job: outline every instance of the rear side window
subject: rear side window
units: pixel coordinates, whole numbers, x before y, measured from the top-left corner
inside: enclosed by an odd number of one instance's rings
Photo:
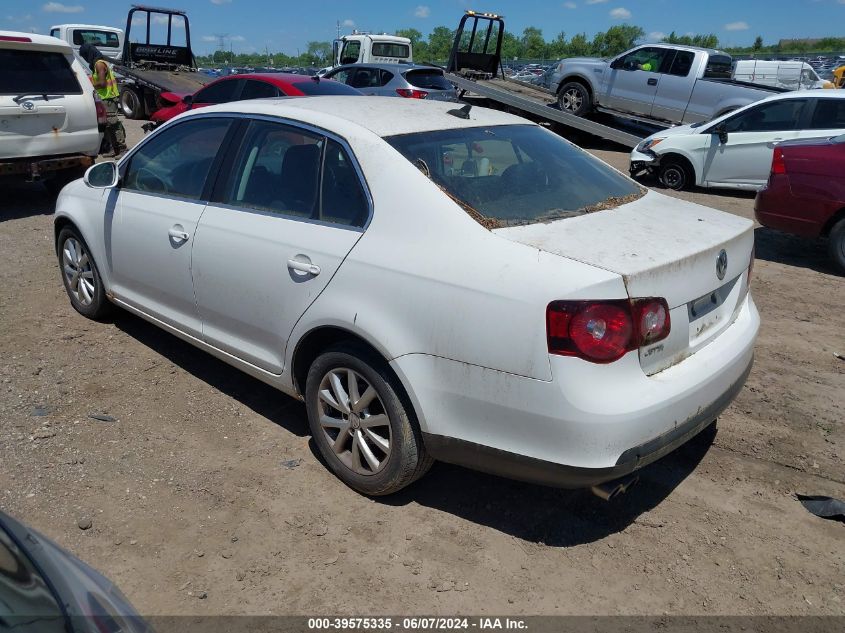
[[[845,129],[845,99],[819,99],[816,105],[809,128],[812,129]]]
[[[264,81],[252,80],[247,80],[241,93],[240,100],[246,100],[264,98],[273,98],[279,96],[279,91],[277,87]]]
[[[197,92],[193,99],[194,103],[209,104],[213,104],[226,103],[234,100],[239,85],[241,80],[237,79],[219,81],[208,86]]]
[[[305,95],[311,96],[326,95],[354,95],[361,96],[362,93],[352,87],[334,80],[306,80],[308,81],[298,82],[291,85]]]
[[[119,48],[120,44],[117,34],[113,32],[98,30],[74,30],[73,35],[73,41],[74,45],[81,45],[87,43],[100,47]]]
[[[451,90],[453,87],[445,78],[442,71],[436,70],[413,70],[405,73],[405,78],[412,86],[423,89],[434,90]]]
[[[366,221],[369,210],[368,201],[355,168],[346,152],[339,143],[332,140],[328,140],[325,153],[323,178],[321,190],[321,205],[320,220],[348,226],[362,227]]]
[[[732,71],[732,58],[726,55],[710,55],[704,73],[704,78],[721,79],[731,79]]]
[[[667,74],[684,77],[689,75],[694,59],[694,53],[687,51],[678,51]]]
[[[379,69],[373,68],[361,68],[356,71],[348,85],[349,85],[355,88],[367,88],[380,87],[381,85],[380,74]]]
[[[401,58],[406,58],[410,56],[410,51],[409,46],[403,44],[389,43],[374,43],[372,46],[372,55],[378,57]]]
[[[126,189],[142,192],[198,200],[201,196],[213,162],[231,124],[230,119],[214,118],[203,118],[176,124],[162,131],[146,143],[132,156],[124,180]]]
[[[62,53],[25,50],[6,49],[0,51],[0,94],[10,94],[19,95],[32,93],[53,95],[58,94],[82,94],[82,89],[66,57]]]

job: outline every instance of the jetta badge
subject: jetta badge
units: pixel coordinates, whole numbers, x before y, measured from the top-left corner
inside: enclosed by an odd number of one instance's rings
[[[35,105],[32,101],[26,101],[21,104],[21,106],[24,110],[31,111],[34,109]]]
[[[726,251],[723,248],[719,253],[717,257],[716,266],[716,270],[717,276],[720,281],[723,280],[726,274],[728,265],[728,259]]]

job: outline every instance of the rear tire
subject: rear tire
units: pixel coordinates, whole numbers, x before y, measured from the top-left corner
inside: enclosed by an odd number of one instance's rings
[[[558,92],[558,103],[561,110],[579,117],[586,115],[591,109],[591,100],[589,92],[585,86],[578,82],[568,82],[562,86]]]
[[[690,186],[692,179],[688,167],[682,162],[674,159],[670,159],[660,165],[658,177],[660,182],[664,187],[672,190],[679,191]]]
[[[829,235],[828,251],[832,262],[841,274],[845,274],[845,218],[838,221],[832,228]]]
[[[119,103],[120,110],[127,119],[141,119],[145,117],[144,104],[142,96],[137,89],[130,86],[125,86],[120,90]]]
[[[306,384],[306,407],[313,440],[330,470],[348,486],[365,495],[380,496],[394,493],[414,482],[428,471],[433,461],[426,451],[411,411],[400,396],[402,389],[384,361],[361,346],[341,344],[326,351],[316,358],[309,369]]]

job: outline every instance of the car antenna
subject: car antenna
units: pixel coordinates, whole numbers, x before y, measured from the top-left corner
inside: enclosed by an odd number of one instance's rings
[[[471,104],[468,104],[463,107],[458,109],[454,109],[447,111],[447,114],[463,119],[469,119],[472,106]]]

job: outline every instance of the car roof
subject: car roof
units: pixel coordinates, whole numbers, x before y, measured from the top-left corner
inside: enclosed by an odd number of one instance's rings
[[[391,71],[396,73],[403,72],[410,70],[437,70],[443,72],[442,68],[435,66],[421,64],[405,63],[376,63],[367,62],[363,63],[346,64],[333,69],[332,72],[345,69],[366,68],[374,68]]]
[[[845,98],[845,90],[799,90],[772,95],[754,103],[758,104],[762,102],[801,98],[824,98],[841,99]]]
[[[68,54],[72,50],[70,45],[62,40],[49,36],[30,33],[0,30],[0,37],[22,38],[28,40],[24,42],[12,41],[0,41],[0,46],[7,48],[36,48],[41,50],[48,49],[60,50]]]
[[[535,124],[517,116],[486,108],[472,107],[468,120],[447,113],[463,106],[455,103],[373,96],[362,98],[351,98],[347,96],[314,96],[307,99],[261,99],[214,105],[193,112],[200,113],[210,113],[215,112],[260,115],[287,118],[327,130],[345,136],[366,130],[381,137],[447,129],[521,124],[530,126]]]
[[[310,80],[311,76],[294,73],[276,73],[271,72],[267,73],[242,73],[229,75],[215,79],[215,82],[222,81],[242,79],[256,79],[279,85],[283,85],[287,86],[295,82],[299,83],[305,81]]]
[[[107,31],[122,31],[122,29],[116,27],[99,25],[87,24],[81,24],[76,23],[72,24],[59,24],[51,26],[50,29],[65,28],[82,28],[97,29]]]

